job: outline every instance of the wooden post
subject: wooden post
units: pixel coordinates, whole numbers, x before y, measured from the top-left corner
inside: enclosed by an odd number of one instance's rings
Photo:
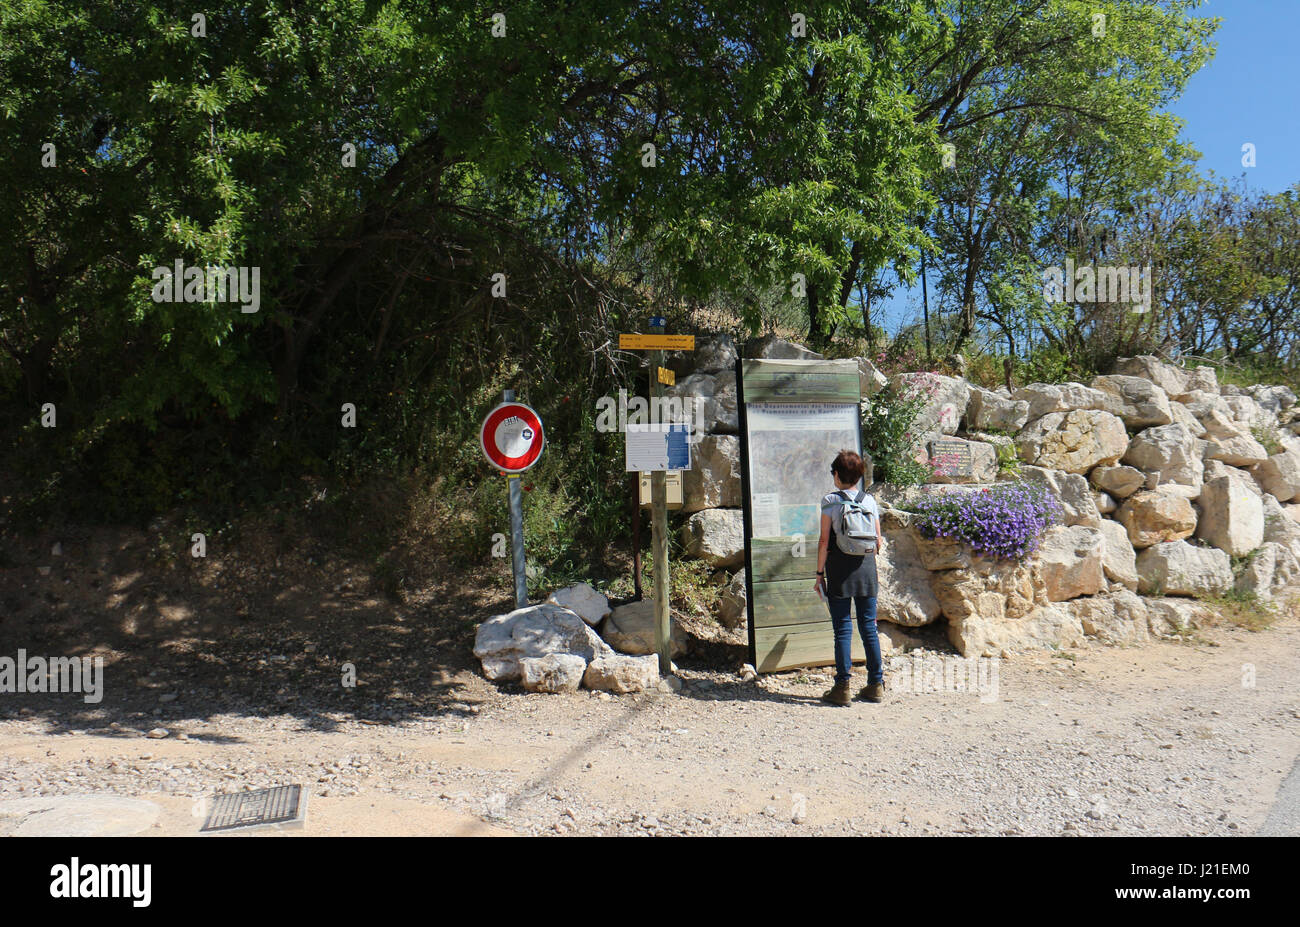
[[[656,469],[651,476],[653,575],[655,608],[656,648],[659,658],[659,670],[662,675],[670,675],[672,670],[670,640],[670,578],[668,558],[668,538],[666,492],[666,473]],[[659,381],[658,370],[663,358],[662,352],[655,351],[652,355],[651,386],[653,399],[658,399],[661,421],[663,387]]]

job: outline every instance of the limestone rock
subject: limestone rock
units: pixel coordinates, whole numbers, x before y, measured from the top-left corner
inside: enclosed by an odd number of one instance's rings
[[[968,567],[934,572],[930,578],[932,590],[945,618],[950,622],[967,620],[978,615],[998,620],[1017,620],[1026,616],[1037,607],[1048,604],[1046,588],[1037,561],[1032,559],[1022,561],[1000,560],[975,556]]]
[[[1238,592],[1253,592],[1260,599],[1271,599],[1287,591],[1296,591],[1300,583],[1300,561],[1288,547],[1275,542],[1266,542],[1258,548],[1236,580],[1235,587]]]
[[[695,373],[680,380],[673,386],[665,388],[665,397],[682,401],[682,418],[689,423],[691,432],[700,434],[715,433],[737,433],[739,421],[734,371],[722,371],[717,373]],[[672,414],[671,418],[678,418],[677,414]]]
[[[711,508],[737,508],[742,506],[739,452],[739,437],[732,435],[708,435],[695,444],[692,450],[692,468],[683,472],[683,512],[692,513]]]
[[[744,544],[743,511],[739,509],[726,509],[714,508],[693,513],[681,530],[680,538],[685,556],[702,559],[716,568],[733,569],[744,563]]]
[[[695,352],[681,352],[694,359],[694,371],[702,373],[715,373],[723,371],[731,372],[734,380],[734,372],[738,353],[733,338],[726,334],[716,334],[697,338]]]
[[[546,601],[570,610],[579,615],[588,625],[595,626],[610,613],[610,606],[607,597],[586,583],[579,583],[552,592]]]
[[[1170,424],[1174,420],[1166,392],[1151,380],[1135,376],[1112,375],[1095,377],[1091,384],[1092,388],[1101,390],[1117,397],[1120,404],[1118,414],[1128,427],[1141,428]]]
[[[609,646],[622,653],[633,655],[656,654],[654,600],[645,599],[617,607],[612,611],[601,632]],[[686,651],[686,634],[680,624],[670,615],[670,653],[674,658]]]
[[[1034,649],[1053,649],[1078,645],[1084,638],[1083,628],[1078,618],[1062,605],[1050,604],[1037,607],[1022,618],[1010,620],[1000,615],[975,611],[962,619],[948,621],[948,640],[964,657],[999,656],[1003,653]]]
[[[1234,580],[1228,555],[1224,551],[1214,548],[1202,548],[1180,540],[1161,543],[1143,550],[1136,559],[1139,578],[1139,591],[1148,594],[1157,591],[1166,595],[1194,596],[1208,594],[1219,594],[1233,588]]]
[[[580,655],[563,653],[551,653],[541,657],[525,657],[519,660],[521,686],[530,691],[554,693],[576,691],[579,687],[589,663]]]
[[[1065,601],[1083,595],[1093,595],[1105,588],[1102,560],[1103,533],[1097,528],[1078,526],[1068,527],[1054,526],[1045,533],[1036,555],[1041,571],[1048,600],[1054,602]]]
[[[916,434],[955,435],[966,411],[972,387],[966,380],[930,373],[902,373],[894,378],[895,386],[906,394],[920,393],[928,399],[918,413],[913,429]]]
[[[1146,642],[1149,638],[1149,613],[1144,601],[1137,595],[1127,589],[1106,595],[1088,596],[1070,601],[1067,606],[1072,614],[1079,619],[1085,634],[1110,644],[1121,645]]]
[[[1161,597],[1143,597],[1142,602],[1147,608],[1149,629],[1152,635],[1159,637],[1167,637],[1177,635],[1197,627],[1205,622],[1209,614],[1208,609],[1193,600]]]
[[[1146,429],[1132,439],[1122,461],[1158,479],[1158,486],[1182,486],[1182,492],[1194,497],[1200,493],[1203,477],[1203,464],[1193,436],[1184,426],[1175,423]]]
[[[652,654],[643,656],[614,655],[599,657],[587,665],[582,683],[589,689],[608,691],[621,694],[650,690],[657,686],[660,678],[657,655]]]
[[[857,357],[856,361],[859,369],[861,395],[865,398],[873,396],[886,386],[889,382],[888,378],[876,368],[870,360],[864,357]]]
[[[752,344],[748,353],[751,358],[759,359],[798,360],[817,360],[824,359],[822,355],[774,335],[769,335],[762,338],[757,342]]]
[[[909,538],[919,557],[921,563],[928,572],[971,567],[973,555],[969,545],[961,541],[940,536],[925,538],[917,528],[912,527],[909,532]]]
[[[1121,584],[1132,591],[1138,589],[1138,576],[1136,566],[1136,552],[1123,525],[1109,519],[1104,519],[1100,527],[1104,538],[1102,550],[1102,566],[1105,577],[1112,582]]]
[[[1267,457],[1259,466],[1252,471],[1256,481],[1264,493],[1272,495],[1280,502],[1286,503],[1300,498],[1300,454],[1289,450]]]
[[[1285,511],[1272,494],[1264,494],[1262,498],[1265,520],[1264,541],[1282,544],[1300,559],[1300,525],[1288,517]]]
[[[1295,393],[1285,386],[1273,386],[1257,385],[1249,388],[1249,394],[1259,405],[1263,410],[1275,415],[1297,404],[1297,398]]]
[[[1232,466],[1245,467],[1263,464],[1268,460],[1268,452],[1252,435],[1240,434],[1235,436],[1207,436],[1205,449],[1202,455],[1204,460],[1217,460]]]
[[[1062,384],[1033,383],[1019,388],[1013,393],[1012,399],[1029,402],[1028,421],[1032,422],[1050,413],[1077,411],[1104,411],[1117,414],[1121,407],[1117,398],[1110,394],[1078,383],[1071,382]]]
[[[1204,482],[1207,483],[1213,479],[1226,476],[1232,480],[1239,487],[1257,496],[1262,497],[1263,491],[1250,472],[1224,463],[1217,460],[1206,460],[1204,467]]]
[[[741,569],[730,580],[721,594],[716,618],[722,626],[733,630],[745,626],[747,622],[747,601],[746,570]]]
[[[1206,482],[1198,501],[1200,510],[1195,535],[1225,552],[1231,557],[1243,556],[1261,545],[1264,533],[1264,512],[1261,498],[1251,493],[1232,478],[1225,475]]]
[[[1194,437],[1201,438],[1207,434],[1207,429],[1186,406],[1178,402],[1170,402],[1172,421],[1183,425]]]
[[[1090,527],[1100,527],[1102,517],[1085,477],[1076,473],[1068,473],[1031,466],[1023,466],[1022,472],[1026,478],[1045,482],[1061,506],[1064,525],[1069,526],[1080,525]]]
[[[1185,389],[1189,391],[1196,390],[1215,395],[1219,395],[1220,389],[1215,368],[1206,365],[1202,365],[1187,371],[1186,385]],[[1180,399],[1178,395],[1171,394],[1171,398]]]
[[[876,558],[878,585],[877,615],[879,619],[910,627],[925,625],[937,619],[942,611],[932,591],[930,573],[921,563],[913,533],[907,530],[886,531],[884,548]]]
[[[1115,520],[1126,528],[1130,542],[1135,548],[1142,549],[1163,542],[1180,540],[1192,536],[1196,527],[1196,515],[1190,501],[1184,496],[1162,490],[1140,491],[1125,501],[1116,512]]]
[[[1164,362],[1152,355],[1141,355],[1136,357],[1120,358],[1117,362],[1114,369],[1115,374],[1131,377],[1139,377],[1150,381],[1169,396],[1179,396],[1188,390],[1188,375],[1186,371]]]
[[[1099,466],[1090,471],[1089,478],[1093,485],[1119,499],[1125,498],[1142,488],[1145,482],[1145,474],[1136,468],[1127,466]]]
[[[1243,433],[1242,428],[1235,420],[1233,411],[1222,397],[1198,392],[1188,394],[1188,402],[1181,404],[1186,411],[1196,418],[1203,428],[1205,437],[1240,437]]]
[[[599,655],[609,653],[610,649],[582,618],[568,609],[551,603],[532,605],[490,618],[479,626],[473,653],[480,659],[485,676],[492,680],[519,680],[521,673],[521,660],[531,658],[539,658],[554,654],[570,654],[580,657],[584,664]]]
[[[980,431],[993,430],[1012,435],[1019,431],[1028,421],[1030,405],[1027,401],[1008,399],[997,393],[972,386],[965,417],[967,429]]]
[[[1125,453],[1129,445],[1127,432],[1120,418],[1105,411],[1085,410],[1064,412],[1052,412],[1030,422],[1015,439],[1021,459],[1033,465],[1075,473],[1086,473],[1095,466],[1113,466]]]

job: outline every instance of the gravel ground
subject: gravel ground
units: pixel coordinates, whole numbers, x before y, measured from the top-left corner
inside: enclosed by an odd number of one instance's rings
[[[374,808],[398,799],[519,834],[720,835],[842,834],[1117,835],[1245,835],[1259,830],[1300,750],[1300,624],[1291,618],[1267,630],[1210,629],[1191,642],[1160,642],[1129,649],[1089,645],[1066,654],[1034,653],[999,661],[996,700],[967,692],[902,690],[902,658],[894,658],[887,703],[834,708],[817,701],[830,679],[812,671],[777,674],[750,682],[683,661],[680,693],[538,695],[493,685],[468,672],[432,681],[453,696],[431,712],[370,710],[364,721],[325,700],[313,711],[311,688],[296,687],[292,711],[228,698],[213,706],[178,680],[158,676],[139,705],[54,711],[48,702],[0,706],[0,799],[102,793],[177,802],[219,792],[298,782],[332,807],[336,833],[381,833]],[[195,833],[200,820],[157,827],[154,833]],[[1254,686],[1243,685],[1247,665],[1254,666]],[[267,658],[262,669],[273,674],[280,662]]]

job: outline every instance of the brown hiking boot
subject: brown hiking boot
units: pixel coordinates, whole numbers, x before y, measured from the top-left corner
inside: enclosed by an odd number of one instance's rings
[[[822,695],[822,700],[830,704],[840,706],[847,706],[851,704],[851,700],[849,682],[836,682],[833,687]]]
[[[876,683],[874,684],[869,684],[861,689],[858,694],[858,699],[864,701],[879,703],[884,701],[884,683]]]

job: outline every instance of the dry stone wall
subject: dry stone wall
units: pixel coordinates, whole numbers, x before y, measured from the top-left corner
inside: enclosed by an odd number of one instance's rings
[[[1212,367],[1184,369],[1144,356],[1120,359],[1114,372],[1086,383],[1030,384],[1014,390],[985,390],[961,378],[919,373],[898,375],[904,383],[928,379],[933,397],[919,418],[922,450],[934,439],[966,441],[971,447],[972,473],[909,489],[874,484],[887,543],[878,563],[880,620],[908,628],[945,619],[950,640],[963,655],[999,655],[1020,649],[1071,646],[1089,636],[1113,644],[1131,644],[1185,632],[1208,613],[1196,597],[1240,590],[1270,601],[1300,592],[1300,406],[1285,386],[1221,387]],[[735,403],[735,344],[725,337],[700,339],[701,367],[692,369],[685,357],[675,395],[706,400],[705,432],[695,452],[695,468],[684,481],[686,522],[681,535],[687,552],[719,567],[718,581],[726,586],[718,620],[734,629],[745,622],[739,447]],[[954,541],[924,539],[911,523],[910,505],[927,492],[975,492],[997,479],[997,445],[1011,445],[1022,462],[1020,478],[1043,480],[1062,505],[1063,523],[1048,530],[1037,552],[1021,563],[984,559]],[[753,347],[749,356],[818,358],[800,346],[769,337]],[[864,402],[889,382],[866,358],[858,358]]]

